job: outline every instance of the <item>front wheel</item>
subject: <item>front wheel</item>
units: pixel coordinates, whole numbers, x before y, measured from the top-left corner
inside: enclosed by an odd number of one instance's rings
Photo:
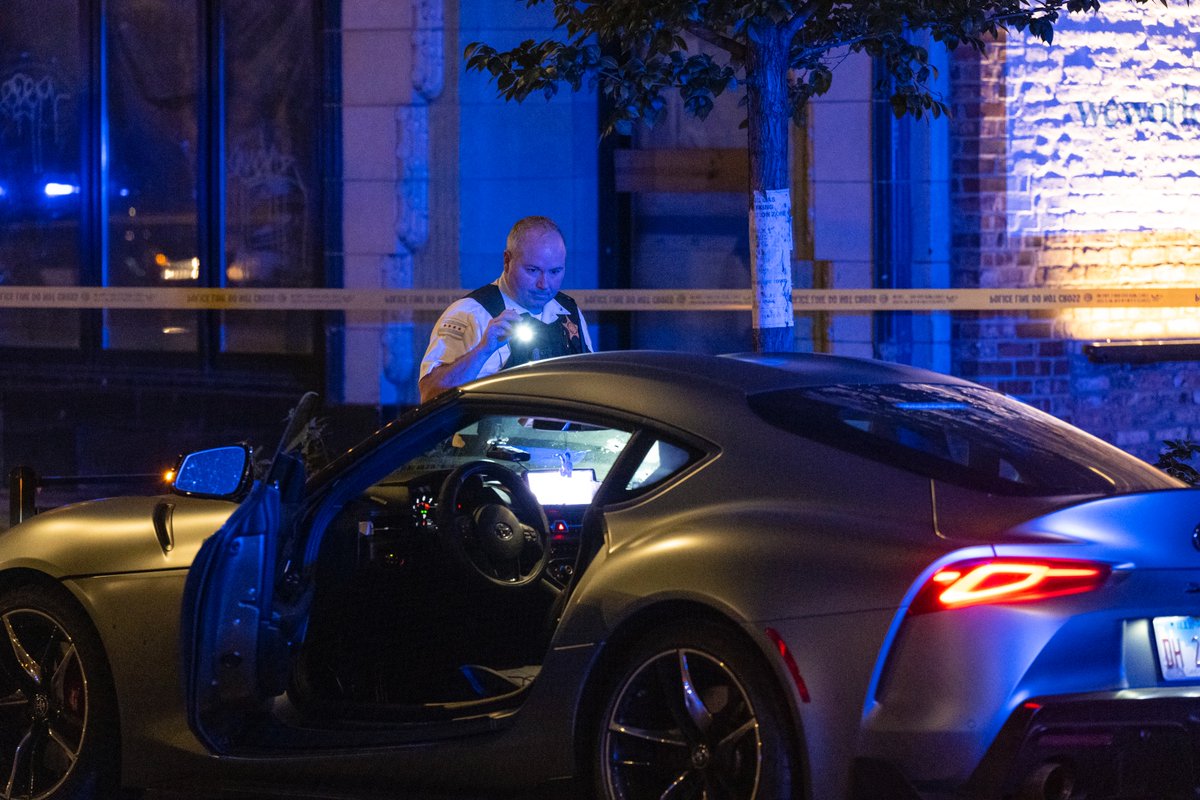
[[[597,795],[605,800],[691,800],[778,800],[791,797],[796,760],[781,695],[761,658],[735,633],[722,626],[693,619],[667,629],[661,628],[642,638],[627,655],[610,685],[597,742],[595,772]]]
[[[16,800],[79,800],[111,796],[116,780],[116,709],[109,674],[99,639],[83,612],[60,595],[27,585],[0,593],[0,798]]]

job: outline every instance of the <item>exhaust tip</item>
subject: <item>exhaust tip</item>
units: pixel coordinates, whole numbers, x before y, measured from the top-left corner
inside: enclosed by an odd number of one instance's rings
[[[1074,792],[1075,782],[1074,771],[1067,765],[1057,762],[1046,762],[1030,773],[1023,784],[1018,800],[1070,800]]]

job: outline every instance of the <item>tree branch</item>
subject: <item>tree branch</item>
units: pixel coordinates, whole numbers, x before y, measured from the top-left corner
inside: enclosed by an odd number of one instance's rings
[[[746,57],[746,48],[743,44],[732,38],[721,34],[706,27],[693,24],[685,24],[684,29],[696,38],[713,45],[729,53],[733,58],[744,62]]]
[[[796,12],[794,16],[785,24],[783,31],[786,42],[790,42],[797,35],[800,30],[815,13],[824,2],[824,0],[807,0]]]
[[[809,46],[798,51],[793,51],[792,61],[803,61],[824,55],[836,48],[851,47],[873,38],[878,38],[878,32],[870,32],[832,41],[826,40]],[[998,14],[981,19],[980,38],[985,32],[987,27],[994,26],[1004,29],[1008,29],[1008,23],[1018,19],[1026,19],[1033,14],[1061,10],[1061,6],[1050,3],[1044,3],[1033,11],[1011,12]],[[932,31],[939,26],[940,21],[925,24],[920,27]],[[818,4],[817,0],[810,0],[804,7],[809,8]],[[791,26],[793,21],[789,21],[789,29]],[[811,17],[811,11],[806,18]]]
[[[806,61],[814,57],[826,56],[833,50],[839,48],[850,48],[869,39],[877,38],[878,34],[871,33],[837,40],[831,43],[827,41],[816,44],[793,53],[792,61]]]

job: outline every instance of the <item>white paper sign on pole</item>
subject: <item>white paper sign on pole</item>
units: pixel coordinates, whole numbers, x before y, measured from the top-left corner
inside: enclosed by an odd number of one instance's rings
[[[753,326],[757,329],[788,327],[794,325],[791,291],[791,265],[792,243],[790,189],[754,191],[750,228],[751,250],[754,257],[752,278],[756,302],[752,314]]]

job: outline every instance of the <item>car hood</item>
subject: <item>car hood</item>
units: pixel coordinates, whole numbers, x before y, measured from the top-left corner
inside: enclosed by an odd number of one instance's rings
[[[42,513],[0,534],[0,569],[31,568],[57,577],[134,572],[161,569],[185,569],[189,567],[202,541],[218,529],[237,506],[233,502],[164,495],[152,497],[123,497],[97,500],[65,506]],[[154,520],[156,513],[164,519],[165,537],[157,534]]]

